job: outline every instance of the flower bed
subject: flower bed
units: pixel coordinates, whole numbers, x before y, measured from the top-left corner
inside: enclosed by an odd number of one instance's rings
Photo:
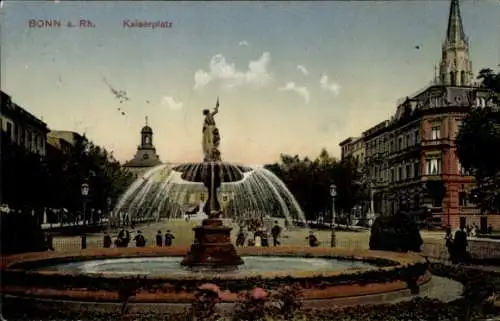
[[[468,303],[470,298],[456,300],[449,303],[444,303],[437,300],[423,299],[416,299],[395,304],[369,305],[343,308],[323,309],[319,310],[307,309],[297,311],[289,318],[282,318],[279,309],[273,314],[268,314],[266,320],[271,321],[285,320],[294,321],[321,321],[325,320],[340,321],[399,321],[403,320],[422,321],[434,320],[439,321],[454,321],[463,319],[464,310]],[[61,320],[103,321],[118,320],[122,317],[118,312],[112,313],[106,313],[91,311],[78,312],[56,311],[49,312],[34,309],[30,303],[23,305],[21,309],[16,305],[4,303],[4,316],[9,320],[25,320],[34,319],[47,321],[56,319]],[[500,282],[500,273],[462,267],[456,267],[432,263],[429,268],[434,273],[466,283],[471,282],[483,284]],[[163,320],[180,321],[193,320],[186,317],[186,313],[177,313],[173,312],[167,315],[155,313],[152,309],[151,313],[133,314],[127,315],[125,319],[140,321],[152,321]],[[487,318],[500,315],[500,309],[494,307],[477,305],[472,312],[473,320],[486,320]],[[234,320],[233,314],[226,314],[217,319],[221,321],[229,321]],[[262,299],[263,295],[257,296],[252,293],[253,299]],[[14,311],[15,307],[19,310]]]

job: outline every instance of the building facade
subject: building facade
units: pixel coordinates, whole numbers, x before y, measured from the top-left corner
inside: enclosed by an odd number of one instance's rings
[[[80,134],[76,132],[70,131],[50,131],[47,135],[47,155],[50,157],[65,157],[71,153],[75,144],[79,141],[86,141],[86,138]]]
[[[162,164],[160,159],[156,152],[153,142],[153,132],[152,128],[148,124],[148,120],[146,116],[146,121],[145,126],[141,130],[141,144],[137,147],[137,151],[133,159],[127,162],[122,166],[136,175],[140,175],[149,169],[155,166]]]
[[[0,104],[1,130],[6,133],[10,140],[25,148],[28,151],[39,154],[41,157],[46,155],[47,134],[49,131],[47,124],[20,106],[15,103],[9,95],[2,91],[0,91]]]
[[[360,137],[349,137],[340,143],[339,145],[341,148],[341,159],[352,158],[356,161],[360,170],[363,166],[365,157],[365,145],[364,140]]]
[[[474,178],[463,170],[457,157],[455,141],[462,120],[472,108],[494,107],[489,91],[474,86],[473,81],[472,65],[469,56],[469,43],[464,33],[458,0],[451,0],[446,37],[443,44],[439,75],[434,83],[411,97],[407,97],[399,103],[393,117],[363,132],[361,136],[365,147],[365,158],[368,180],[372,189],[373,204],[375,213],[391,215],[400,209],[408,210],[417,219],[438,226],[462,227],[476,223],[484,230],[490,223],[496,229],[500,228],[500,215],[481,215],[478,209],[469,202],[469,196],[474,184]]]

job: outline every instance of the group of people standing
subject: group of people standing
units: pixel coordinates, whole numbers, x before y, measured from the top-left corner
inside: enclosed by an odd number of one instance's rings
[[[135,241],[135,247],[145,247],[147,244],[147,240],[139,229],[136,234],[132,239],[130,231],[123,229],[119,231],[119,232],[114,242],[115,248],[124,248],[128,247],[131,240]],[[168,229],[164,236],[159,229],[156,236],[156,246],[172,246],[174,235]],[[112,238],[110,234],[106,232],[103,239],[103,248],[111,248],[113,243]]]
[[[249,227],[254,230],[249,232],[247,236],[244,230],[244,226],[240,226],[236,241],[236,246],[241,247],[246,245],[249,246],[264,247],[268,247],[269,245],[268,230],[262,226],[249,225]],[[273,226],[270,231],[273,243],[273,246],[277,246],[281,244],[280,239],[282,231],[282,228],[279,226],[278,221],[275,221]]]

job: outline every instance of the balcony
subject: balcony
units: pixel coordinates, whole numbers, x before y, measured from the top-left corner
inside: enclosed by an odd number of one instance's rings
[[[441,139],[436,139],[422,140],[421,145],[423,148],[428,147],[439,147],[437,148],[444,147],[450,147],[455,145],[455,144],[454,140],[449,139],[445,138],[439,138]]]

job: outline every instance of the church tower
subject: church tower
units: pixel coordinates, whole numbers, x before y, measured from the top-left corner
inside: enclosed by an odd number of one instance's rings
[[[468,39],[465,35],[463,27],[462,18],[460,12],[459,0],[451,0],[446,37],[446,38],[442,46],[442,57],[440,65],[439,78],[439,84],[451,86],[471,86],[473,79],[472,64],[469,57],[469,43]]]
[[[145,126],[141,130],[141,142],[133,159],[125,163],[123,166],[133,172],[138,174],[150,168],[161,164],[159,157],[153,144],[153,132],[152,128],[148,125],[148,118],[146,115],[145,122]]]

